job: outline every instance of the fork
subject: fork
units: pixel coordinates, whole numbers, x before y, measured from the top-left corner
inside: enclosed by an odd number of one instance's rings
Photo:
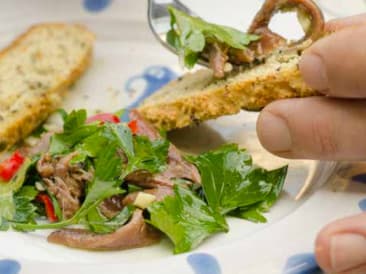
[[[178,0],[148,0],[148,21],[150,29],[157,40],[167,49],[176,55],[179,55],[176,49],[170,45],[167,41],[167,32],[171,29],[170,22],[170,17],[167,7],[171,6],[188,14],[192,16],[197,16],[197,14]],[[208,65],[207,61],[201,59],[197,61],[200,64],[207,67]]]

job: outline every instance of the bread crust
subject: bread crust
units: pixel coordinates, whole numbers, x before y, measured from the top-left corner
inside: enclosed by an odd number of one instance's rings
[[[68,67],[66,76],[59,76],[54,84],[42,90],[35,92],[28,90],[26,96],[20,104],[20,108],[8,115],[0,121],[0,150],[8,149],[15,144],[30,134],[34,130],[43,123],[48,116],[59,107],[66,92],[68,87],[72,85],[83,73],[89,67],[92,58],[94,35],[84,27],[79,25],[70,25],[59,23],[34,25],[17,38],[7,47],[0,52],[0,62],[5,57],[22,47],[27,47],[25,40],[32,35],[36,35],[36,32],[46,28],[53,32],[67,28],[75,28],[84,36],[86,49],[80,57],[79,55],[76,65]],[[6,105],[6,101],[1,103]],[[11,79],[6,80],[11,82]]]
[[[230,115],[238,113],[241,109],[252,110],[260,110],[274,100],[289,98],[313,96],[319,94],[304,83],[297,65],[301,57],[299,53],[279,53],[269,59],[266,63],[230,76],[216,85],[211,70],[205,69],[193,73],[189,73],[178,79],[173,81],[161,90],[146,100],[138,109],[144,117],[152,123],[158,128],[168,130],[185,127],[193,124],[197,122],[216,118],[225,115]],[[201,80],[198,82],[206,82],[206,86],[194,92],[172,99],[166,94],[172,93],[182,92],[182,86],[186,82],[192,82],[194,77]]]

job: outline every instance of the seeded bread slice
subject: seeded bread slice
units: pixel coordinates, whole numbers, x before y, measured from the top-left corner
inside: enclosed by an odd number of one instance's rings
[[[220,116],[238,113],[241,109],[254,110],[259,110],[271,102],[277,99],[312,96],[318,94],[307,86],[302,79],[298,68],[301,52],[293,51],[294,52],[277,53],[268,58],[264,64],[258,65],[240,72],[233,73],[225,79],[219,80],[215,79],[211,70],[203,69],[193,73],[189,73],[178,79],[173,81],[146,99],[138,109],[143,116],[158,128],[168,130],[185,127],[199,121],[216,118]]]
[[[94,39],[94,35],[84,27],[78,25],[56,24],[41,24],[32,27],[25,33],[19,37],[0,53],[0,150],[7,149],[28,135],[36,128],[59,106],[67,88],[76,81],[89,65],[91,58]]]

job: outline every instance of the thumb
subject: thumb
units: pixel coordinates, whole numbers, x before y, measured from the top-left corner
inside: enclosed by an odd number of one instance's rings
[[[334,99],[323,97],[309,97],[311,98],[281,100],[274,102],[266,107],[261,113],[257,122],[257,130],[259,139],[264,147],[271,152],[283,157],[294,158],[331,160],[366,160],[366,144],[365,140],[366,132],[366,110],[365,106],[366,100],[356,100]]]
[[[366,24],[355,24],[352,27],[346,27],[314,43],[309,49],[305,51],[300,62],[300,69],[303,77],[306,83],[313,88],[330,96],[346,98],[366,98],[366,79],[365,75],[366,67],[366,54],[364,45],[366,44]],[[329,28],[339,29],[342,24],[335,22]],[[347,26],[351,23],[342,23]]]
[[[358,15],[344,18],[336,19],[331,20],[326,23],[325,27],[325,31],[326,33],[330,33],[338,31],[345,28],[358,26],[366,24],[366,14],[362,14]]]

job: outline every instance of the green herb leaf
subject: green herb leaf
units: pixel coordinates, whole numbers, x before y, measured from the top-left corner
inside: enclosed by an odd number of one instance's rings
[[[68,132],[73,131],[78,128],[79,128],[84,125],[87,118],[87,113],[85,109],[80,109],[82,110],[74,110],[69,114],[68,115],[63,117],[64,121],[64,125],[63,126],[64,132]]]
[[[205,36],[200,31],[194,30],[189,36],[187,39],[186,43],[187,48],[188,48],[193,52],[199,52],[203,51],[205,44]]]
[[[115,231],[119,228],[126,224],[128,220],[129,220],[133,213],[135,208],[130,205],[125,207],[124,206],[123,210],[114,217],[113,218],[108,220],[105,216],[103,216],[97,207],[92,210],[88,213],[88,223],[92,231],[100,234],[111,233]]]
[[[151,218],[148,222],[166,234],[171,239],[175,246],[174,253],[180,253],[189,251],[197,246],[206,238],[215,233],[228,231],[228,226],[223,216],[215,212],[209,207],[191,191],[178,185],[175,185],[174,190],[176,196],[167,196],[163,201],[153,203],[148,209]]]
[[[11,181],[7,182],[0,182],[0,225],[7,220],[12,220],[16,212],[16,206],[13,195],[21,188],[25,180],[27,171],[33,162],[28,158],[26,158],[23,164],[20,168],[17,173]]]
[[[170,45],[177,50],[180,50],[181,44],[180,46],[180,41],[179,37],[177,33],[174,29],[171,29],[167,34],[167,38],[166,38],[169,45]]]
[[[128,165],[124,173],[126,175],[139,170],[145,170],[153,174],[164,171],[166,169],[168,152],[170,143],[166,140],[160,139],[154,141],[150,141],[147,137],[141,136],[135,136],[133,140],[134,146],[134,157],[130,158],[129,159]]]
[[[37,215],[36,212],[36,207],[31,203],[35,198],[38,192],[33,186],[24,186],[15,194],[10,193],[10,192],[5,195],[1,195],[0,200],[0,216],[4,217],[0,219],[0,230],[7,230],[9,227],[8,221],[13,221],[23,223],[33,223]]]
[[[288,169],[288,166],[287,166],[271,171],[267,172],[267,181],[271,183],[272,183],[272,189],[268,196],[266,198],[261,204],[260,206],[263,212],[265,212],[269,210],[278,199],[283,189],[284,184]]]
[[[64,122],[65,122],[66,118],[67,120],[68,114],[65,110],[61,108],[62,109],[58,109],[57,112],[61,117]]]
[[[16,175],[8,182],[1,182],[0,180],[0,195],[2,194],[13,193],[17,192],[22,186],[26,178],[26,175],[28,170],[33,163],[29,158],[26,158],[23,163],[19,170],[18,170]]]
[[[107,123],[102,126],[96,131],[92,134],[79,142],[75,149],[81,154],[85,156],[92,157],[97,157],[111,142],[115,142],[113,146],[119,146],[119,150],[123,150],[127,157],[132,157],[133,153],[133,146],[132,135],[128,127],[122,124],[115,124]]]
[[[187,67],[191,68],[196,63],[200,53],[204,50],[206,44],[209,43],[218,42],[232,48],[241,49],[245,49],[251,42],[259,39],[260,38],[256,35],[247,34],[233,28],[206,22],[198,17],[193,17],[170,6],[169,10],[171,18],[171,29],[167,35],[167,42],[178,51],[183,58]]]
[[[73,146],[82,140],[91,135],[97,131],[99,127],[97,123],[85,124],[87,116],[86,110],[79,110],[77,111],[73,111],[69,114],[64,114],[64,129],[63,133],[55,134],[52,136],[50,146],[49,152],[53,155],[58,154],[63,154],[69,152]]]
[[[63,219],[62,209],[61,208],[57,199],[53,194],[48,191],[48,195],[50,196],[55,213],[56,217],[57,217],[58,221],[62,221]]]
[[[26,199],[30,201],[34,200],[36,197],[38,193],[38,191],[34,186],[30,186],[26,185],[28,186],[23,186],[16,194],[17,197],[21,197]]]
[[[42,124],[41,126],[37,127],[31,134],[32,137],[40,137],[43,133],[47,131]]]
[[[231,212],[230,211],[230,215],[240,218],[256,223],[266,223],[267,221],[267,219],[261,214],[263,213],[261,209],[259,204],[254,204],[256,205],[248,206],[250,207],[240,208],[235,210]]]
[[[0,226],[6,222],[8,220],[9,220],[13,219],[15,212],[15,205],[12,192],[7,192],[9,193],[0,194]],[[4,230],[9,227],[7,225],[5,228],[1,228]]]
[[[261,214],[269,211],[269,210],[278,199],[282,191],[284,184],[288,168],[287,166],[271,171],[267,172],[267,178],[268,182],[272,183],[272,188],[270,193],[266,197],[264,201],[245,207],[239,208],[231,212],[230,211],[230,215],[258,223],[264,223],[268,220]]]
[[[127,184],[128,192],[129,193],[140,191],[141,191],[145,190],[141,187],[131,184]]]
[[[196,63],[197,63],[199,58],[199,54],[194,52],[188,51],[186,51],[184,55],[184,63],[187,68],[193,68]]]
[[[268,206],[271,206],[282,189],[284,179],[286,175],[285,169],[278,172],[269,172],[261,168],[252,166],[252,160],[246,151],[238,148],[237,145],[226,145],[218,149],[198,156],[191,156],[187,158],[197,166],[200,171],[204,193],[208,203],[214,210],[222,214],[225,214],[238,208],[249,206],[268,199]],[[274,191],[273,195],[270,194],[274,185],[279,186]]]
[[[37,216],[36,211],[37,208],[31,203],[35,198],[38,193],[38,191],[32,186],[25,186],[21,188],[21,190],[14,195],[15,210],[15,214],[13,218],[11,220],[16,222],[23,223],[34,223],[35,221],[35,217]]]

